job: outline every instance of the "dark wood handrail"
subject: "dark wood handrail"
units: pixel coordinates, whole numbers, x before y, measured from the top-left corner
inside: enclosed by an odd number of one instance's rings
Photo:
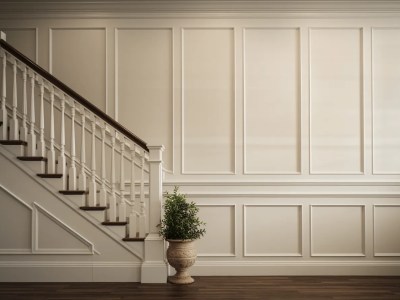
[[[144,141],[138,137],[115,120],[106,114],[102,111],[96,106],[83,97],[59,80],[52,75],[30,59],[24,55],[2,39],[0,39],[0,43],[1,47],[11,54],[41,76],[75,100],[85,107],[87,109],[95,114],[112,126],[128,138],[148,152],[149,150],[145,141]]]

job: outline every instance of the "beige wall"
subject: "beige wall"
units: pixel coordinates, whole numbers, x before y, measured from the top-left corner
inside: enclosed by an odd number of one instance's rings
[[[199,205],[201,217],[207,222],[207,236],[198,242],[199,260],[194,270],[195,274],[385,274],[400,273],[400,191],[398,187],[400,168],[399,102],[400,96],[400,18],[379,18],[375,16],[347,17],[255,18],[118,18],[96,19],[86,18],[11,20],[0,20],[0,27],[6,31],[8,41],[148,142],[165,145],[166,190],[177,184]]]

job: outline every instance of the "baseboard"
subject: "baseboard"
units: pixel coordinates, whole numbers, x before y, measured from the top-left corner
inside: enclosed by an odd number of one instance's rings
[[[123,262],[96,262],[78,261],[72,262],[26,261],[9,261],[5,262],[0,262],[0,282],[140,282],[141,263]]]
[[[276,262],[246,261],[197,261],[190,271],[191,275],[196,276],[329,276],[395,276],[400,276],[400,261],[365,262],[353,261],[345,261],[331,262],[327,261],[311,262]]]

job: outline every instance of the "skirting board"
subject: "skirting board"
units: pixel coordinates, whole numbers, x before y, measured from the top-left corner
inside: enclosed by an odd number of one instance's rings
[[[368,262],[321,262],[271,262],[249,261],[197,261],[190,271],[191,276],[329,276],[395,276],[400,276],[400,261]]]
[[[0,282],[140,282],[140,277],[141,263],[123,262],[43,262],[29,261],[25,262],[21,261],[7,261],[5,262],[0,262]]]

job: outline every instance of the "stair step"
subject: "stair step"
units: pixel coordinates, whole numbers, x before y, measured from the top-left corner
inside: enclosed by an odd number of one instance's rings
[[[55,174],[57,173],[51,174],[43,173],[39,173],[36,175],[42,178],[62,178],[63,174]]]
[[[19,156],[17,157],[19,160],[26,161],[47,161],[47,158],[40,156]]]
[[[84,190],[61,190],[59,191],[61,194],[68,195],[82,195],[86,193],[86,191]]]
[[[135,237],[137,238],[129,237],[125,237],[127,238],[123,238],[122,240],[128,242],[141,242],[145,240],[144,236],[143,238]]]
[[[20,140],[0,140],[0,144],[5,145],[21,145],[26,146],[27,144],[27,142]]]
[[[123,226],[127,225],[127,224],[126,220],[125,222],[113,222],[105,221],[107,222],[102,222],[102,225],[111,226]]]
[[[90,211],[102,211],[107,209],[107,207],[105,206],[81,206],[80,208],[81,210]]]

